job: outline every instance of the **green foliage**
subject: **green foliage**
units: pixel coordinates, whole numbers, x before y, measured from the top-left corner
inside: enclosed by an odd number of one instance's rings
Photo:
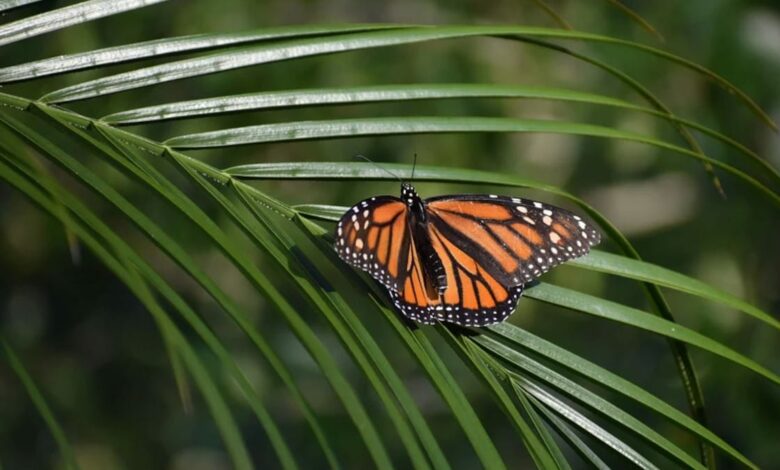
[[[523,443],[526,459],[541,468],[572,468],[584,462],[601,469],[630,462],[642,468],[665,467],[714,468],[716,455],[755,469],[759,466],[707,427],[701,387],[687,346],[719,356],[766,379],[767,388],[780,384],[779,374],[707,333],[677,324],[662,288],[734,310],[761,322],[761,327],[776,333],[780,322],[760,308],[691,276],[642,260],[635,245],[592,205],[562,188],[496,168],[492,171],[462,168],[457,164],[416,166],[415,181],[536,190],[578,206],[600,226],[615,254],[599,250],[569,264],[585,276],[642,288],[649,308],[628,305],[601,292],[589,293],[547,281],[529,287],[515,317],[532,301],[627,326],[668,340],[691,417],[651,391],[510,321],[490,328],[412,327],[388,306],[385,294],[374,282],[343,264],[332,250],[331,224],[345,209],[314,193],[315,204],[299,204],[273,196],[263,183],[288,179],[303,188],[311,181],[393,181],[384,170],[365,163],[288,160],[225,166],[197,156],[196,150],[231,152],[238,146],[276,143],[294,148],[301,141],[420,134],[550,133],[631,142],[659,151],[664,157],[687,156],[752,191],[774,211],[780,203],[780,175],[771,163],[720,131],[676,115],[640,82],[588,52],[555,43],[608,45],[691,69],[731,93],[768,126],[775,124],[744,92],[706,68],[659,49],[613,37],[563,29],[513,26],[425,26],[394,24],[282,26],[246,32],[174,37],[71,54],[0,68],[0,83],[23,82],[96,69],[54,90],[32,96],[8,86],[0,95],[0,178],[56,220],[133,294],[158,327],[185,411],[204,403],[233,466],[248,469],[257,464],[250,429],[259,426],[277,460],[263,462],[288,469],[326,462],[332,468],[356,466],[434,468],[463,467],[462,458],[491,469],[517,466],[499,438],[479,394],[492,398],[515,443]],[[104,106],[78,108],[77,102],[137,89],[154,90],[169,82],[264,64],[403,45],[412,49],[430,41],[480,39],[542,47],[545,53],[573,56],[628,86],[648,103],[642,106],[618,97],[566,88],[480,83],[417,83],[274,90],[157,103],[116,112]],[[348,104],[476,101],[485,99],[545,101],[607,108],[651,117],[670,129],[670,134],[649,135],[600,124],[562,119],[547,120],[488,115],[330,117]],[[0,25],[0,47],[52,30],[154,3],[92,0]],[[233,113],[278,110],[292,113],[311,107],[324,118],[247,125],[245,116],[213,131],[196,127],[164,140],[158,132],[173,121],[188,118],[230,119]],[[3,342],[7,360],[56,441],[63,463],[75,467],[79,456],[56,419],[57,407],[48,404],[10,346]],[[280,385],[272,397],[258,385],[236,351],[248,351]],[[727,163],[706,153],[692,131],[708,136],[740,157]],[[263,299],[263,318],[225,282],[224,275]],[[422,404],[413,376],[438,395],[442,409],[435,413]],[[292,424],[275,408],[281,394],[303,419]],[[316,387],[329,388],[326,408],[307,386],[316,372]],[[383,168],[408,179],[411,165],[387,163]],[[305,364],[291,362],[285,347],[300,348]],[[653,27],[617,1],[613,3],[648,29]],[[198,251],[218,257],[220,269],[208,265]],[[660,429],[646,423],[647,415],[673,426]],[[301,453],[301,431],[316,451]],[[436,413],[449,417],[457,426],[442,427]],[[691,453],[690,441],[700,445],[699,456]],[[536,3],[562,21],[543,1]],[[24,5],[18,0],[0,8]]]

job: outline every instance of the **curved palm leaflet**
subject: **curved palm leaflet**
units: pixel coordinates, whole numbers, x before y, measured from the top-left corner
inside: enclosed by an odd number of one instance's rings
[[[558,264],[585,254],[600,241],[600,234],[577,215],[560,208],[525,199],[488,195],[455,195],[421,199],[412,185],[402,182],[401,199],[391,196],[376,196],[357,203],[342,216],[336,228],[336,252],[345,262],[367,272],[386,287],[397,309],[412,320],[426,324],[442,321],[465,326],[485,326],[503,321],[512,313],[523,290],[523,286]]]

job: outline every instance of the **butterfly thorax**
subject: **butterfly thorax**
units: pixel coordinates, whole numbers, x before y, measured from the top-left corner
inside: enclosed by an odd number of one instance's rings
[[[402,183],[401,198],[409,207],[408,216],[408,225],[411,229],[414,246],[418,256],[422,261],[426,287],[430,297],[435,298],[447,289],[447,279],[443,264],[432,244],[428,229],[428,218],[424,201],[420,198],[412,184]]]
[[[410,220],[415,220],[423,223],[427,223],[427,215],[425,211],[425,206],[423,200],[421,199],[412,185],[408,183],[402,183],[401,192],[401,198],[405,204],[409,207],[409,216],[415,218]]]

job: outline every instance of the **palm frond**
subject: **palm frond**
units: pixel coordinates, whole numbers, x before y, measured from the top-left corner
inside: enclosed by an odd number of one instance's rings
[[[302,467],[290,434],[197,303],[183,294],[152,258],[159,256],[169,262],[232,323],[282,384],[330,468],[340,468],[350,456],[271,337],[189,249],[186,239],[166,219],[148,214],[136,195],[152,199],[207,244],[274,312],[269,321],[303,350],[350,424],[360,451],[377,467],[449,468],[455,463],[403,371],[395,350],[378,338],[390,338],[404,355],[403,364],[422,373],[473,457],[486,468],[512,467],[464,383],[471,380],[493,400],[536,467],[569,469],[571,452],[597,468],[606,468],[612,457],[601,454],[604,445],[624,460],[646,469],[669,463],[690,468],[713,467],[712,449],[751,469],[758,466],[705,425],[702,391],[686,345],[694,345],[780,385],[778,373],[706,334],[676,323],[661,287],[733,309],[780,330],[780,323],[765,311],[733,295],[684,274],[642,260],[633,244],[600,211],[562,188],[504,173],[421,165],[414,169],[416,181],[489,185],[545,191],[582,208],[601,228],[621,254],[598,251],[570,264],[582,271],[607,274],[644,287],[653,312],[547,282],[527,288],[527,298],[658,335],[669,340],[692,418],[648,390],[580,356],[510,323],[468,332],[447,326],[413,329],[390,308],[380,287],[342,264],[332,249],[327,224],[344,211],[341,206],[297,205],[276,198],[255,182],[270,180],[365,181],[390,179],[380,168],[357,162],[313,162],[253,163],[221,169],[183,151],[354,137],[448,133],[548,133],[633,142],[697,160],[739,181],[773,206],[780,204],[778,169],[736,140],[695,121],[678,116],[639,81],[588,52],[572,51],[558,42],[625,48],[690,69],[728,91],[770,128],[777,126],[746,94],[714,72],[669,52],[623,39],[571,30],[520,26],[429,26],[394,24],[351,24],[277,27],[237,33],[192,35],[120,45],[0,68],[0,83],[9,85],[0,96],[0,178],[61,223],[113,273],[151,314],[166,346],[177,383],[186,397],[187,381],[191,378],[209,411],[235,468],[253,468],[252,444],[234,414],[248,407],[283,468]],[[414,47],[427,41],[488,38],[540,46],[547,51],[572,56],[621,81],[650,104],[645,107],[608,95],[561,88],[479,83],[420,83],[276,90],[182,100],[117,110],[105,105],[94,116],[76,113],[71,103],[252,66],[392,46]],[[491,116],[371,116],[310,120],[295,119],[173,135],[163,142],[122,127],[141,123],[153,128],[169,121],[261,110],[337,109],[340,104],[487,99],[547,100],[647,114],[671,125],[686,146],[667,139],[584,122]],[[158,2],[152,0],[116,1],[91,0],[0,26],[0,46],[59,29]],[[128,70],[26,97],[13,92],[13,84],[125,63]],[[8,359],[54,436],[66,464],[76,466],[74,454],[47,404],[9,346],[4,343]],[[674,438],[648,425],[612,396],[633,401],[696,440],[702,451],[698,460]],[[705,153],[690,131],[699,131],[738,154],[751,168],[723,162]],[[122,229],[103,220],[95,204],[116,214],[155,249],[153,256],[128,240]],[[387,164],[383,167],[407,178],[413,169],[408,165]],[[57,176],[36,171],[33,161],[57,168]],[[231,383],[241,392],[241,404],[230,402]],[[0,3],[0,11],[26,2]]]

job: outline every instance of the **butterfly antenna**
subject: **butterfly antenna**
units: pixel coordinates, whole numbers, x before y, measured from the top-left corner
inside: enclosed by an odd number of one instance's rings
[[[414,155],[413,166],[411,176],[411,181],[414,181],[414,175],[416,167],[417,158],[417,154],[415,151]]]
[[[360,159],[365,161],[373,165],[377,168],[389,174],[400,181],[403,185],[404,180],[394,173],[386,168],[375,162],[363,155],[355,155],[354,159]]]

